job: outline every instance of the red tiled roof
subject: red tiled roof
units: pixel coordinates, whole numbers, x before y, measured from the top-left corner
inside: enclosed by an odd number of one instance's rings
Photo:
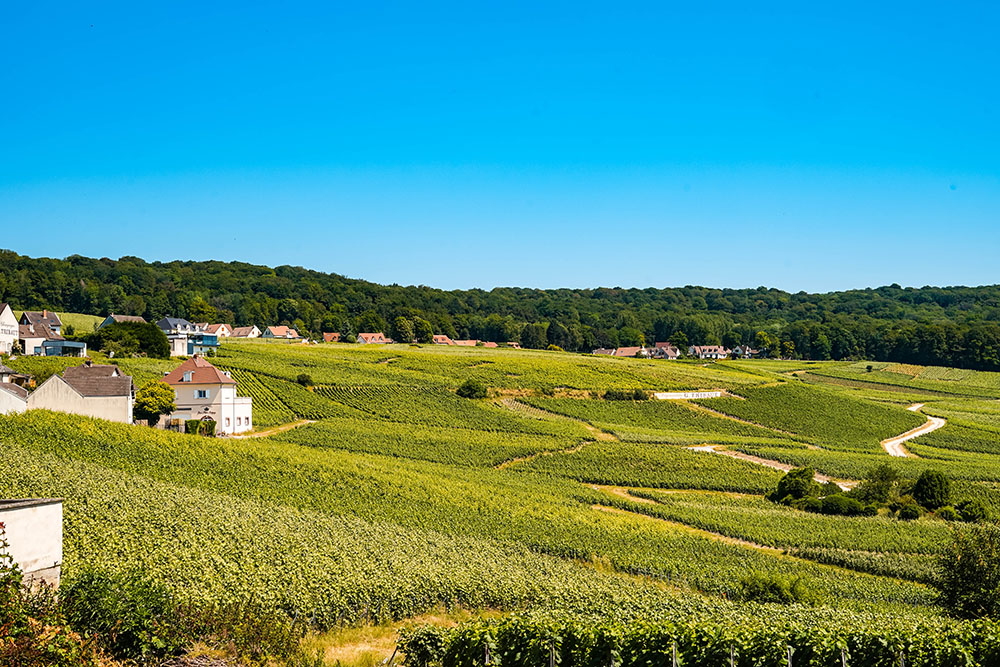
[[[248,337],[253,332],[254,326],[248,326],[246,327],[240,327],[234,328],[231,335],[236,338],[243,337]]]
[[[229,328],[227,324],[222,323],[220,324],[209,324],[204,327],[205,333],[216,334],[224,327]]]
[[[438,344],[453,345],[454,341],[447,336],[448,335],[439,334],[433,336],[433,343]]]
[[[339,342],[340,336],[340,332],[324,332],[323,335],[324,342],[328,343],[333,342]]]
[[[273,337],[288,338],[299,338],[297,331],[286,326],[269,326],[267,329]]]
[[[622,357],[634,357],[643,349],[639,345],[634,347],[625,347],[616,349],[613,356]]]
[[[220,371],[202,357],[196,355],[183,363],[164,377],[163,381],[170,385],[191,384],[236,384],[235,380]],[[192,380],[186,383],[183,379],[186,372],[192,372]]]
[[[113,313],[109,316],[115,323],[128,322],[146,323],[146,320],[142,316],[119,315]]]
[[[363,341],[366,343],[381,342],[386,342],[384,335],[381,333],[359,333],[357,336],[358,340]]]
[[[20,319],[26,320],[25,324],[45,324],[49,326],[61,326],[62,322],[56,313],[52,311],[42,310],[44,311],[24,311]]]
[[[475,339],[466,339],[462,340],[453,340],[454,345],[459,346],[476,346],[479,341]]]
[[[487,348],[497,348],[499,345],[495,342],[486,341],[488,342],[484,342],[483,346]]]

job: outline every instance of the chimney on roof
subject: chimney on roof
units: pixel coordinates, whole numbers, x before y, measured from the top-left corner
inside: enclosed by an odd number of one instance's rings
[[[43,319],[47,319],[48,315],[47,314],[47,310],[45,309],[43,309]]]

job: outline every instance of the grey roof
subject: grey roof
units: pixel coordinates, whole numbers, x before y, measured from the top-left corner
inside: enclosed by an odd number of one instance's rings
[[[181,318],[165,317],[156,323],[162,329],[195,328],[193,324],[185,319]]]
[[[133,385],[131,376],[122,375],[116,366],[106,365],[84,365],[67,368],[64,372],[62,379],[84,397],[109,396],[131,396],[133,392]]]
[[[26,400],[28,395],[28,391],[19,385],[12,383],[4,382],[0,384],[0,391],[6,391],[23,400]]]
[[[0,374],[15,374],[15,371],[6,366],[1,363],[0,364]]]
[[[112,313],[105,320],[106,322],[109,318],[116,323],[129,322],[146,323],[146,320],[142,316],[120,315]]]
[[[38,325],[39,324],[44,324],[48,326],[54,326],[59,327],[63,324],[55,311],[45,311],[24,311],[22,315],[22,319],[26,319],[28,324]]]

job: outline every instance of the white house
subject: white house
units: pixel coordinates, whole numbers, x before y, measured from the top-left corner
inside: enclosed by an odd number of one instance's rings
[[[62,525],[63,521],[62,500],[57,498],[42,499],[10,499],[0,500],[0,522],[4,525],[9,554],[25,576],[25,583],[43,583],[58,588],[62,562]]]
[[[121,373],[116,365],[94,365],[88,360],[84,365],[66,368],[61,375],[53,375],[27,397],[27,409],[43,409],[109,420],[129,424],[133,423],[133,410],[135,393],[132,378]]]
[[[216,424],[216,434],[227,435],[252,430],[252,398],[237,396],[237,383],[226,373],[219,370],[199,355],[195,355],[166,375],[162,380],[175,390],[177,410],[160,421],[160,426],[165,429],[175,420],[214,420]]]
[[[258,327],[252,325],[245,327],[237,327],[232,330],[231,337],[236,338],[257,338],[261,336],[261,332]]]
[[[18,321],[9,305],[5,303],[0,303],[0,354],[11,354],[14,343],[19,339],[19,325]]]
[[[217,336],[217,338],[227,338],[232,336],[233,330],[228,324],[222,323],[217,324],[207,324],[203,329],[205,333]]]
[[[731,351],[722,346],[716,345],[708,345],[698,346],[694,345],[689,347],[688,355],[700,359],[727,359]]]
[[[359,333],[357,336],[357,342],[364,344],[385,344],[388,342],[383,333],[377,332],[379,333]]]
[[[17,374],[11,369],[0,363],[0,415],[25,412],[27,408],[27,401],[28,391],[12,381],[12,377]]]
[[[286,326],[268,326],[263,333],[261,337],[271,339],[297,339],[301,337],[296,330]]]
[[[748,345],[737,345],[732,351],[737,357],[744,358],[753,358],[759,356],[759,351],[752,348]]]

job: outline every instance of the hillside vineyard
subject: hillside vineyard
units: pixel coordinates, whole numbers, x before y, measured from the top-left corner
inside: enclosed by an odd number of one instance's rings
[[[640,664],[643,651],[678,657],[682,664],[781,664],[793,650],[797,665],[884,665],[997,665],[1000,634],[993,623],[949,617],[939,600],[939,559],[961,517],[924,507],[911,521],[892,503],[853,514],[810,511],[772,496],[786,469],[810,465],[828,495],[858,487],[880,465],[889,464],[906,490],[927,470],[943,472],[950,481],[949,509],[975,506],[1000,517],[1000,373],[874,362],[625,359],[546,351],[415,345],[302,344],[283,341],[228,340],[211,361],[237,381],[239,395],[253,397],[256,433],[250,437],[210,438],[38,410],[0,417],[0,492],[7,497],[61,497],[65,506],[64,579],[92,569],[118,576],[139,568],[182,599],[215,606],[252,600],[259,612],[306,620],[313,631],[410,619],[441,608],[492,614],[449,631],[428,628],[403,634],[415,664],[433,664],[445,654],[417,656],[416,638],[433,632],[439,649],[457,660],[479,660],[487,643],[504,664],[540,664],[551,657],[601,665],[610,646],[629,664]],[[140,386],[177,366],[171,359],[111,359]],[[48,374],[84,360],[19,356],[4,363],[21,374]],[[943,427],[903,442],[906,457],[891,457],[884,442],[921,426],[932,416],[946,421]],[[654,400],[653,392],[722,392],[718,398]],[[486,398],[464,399],[455,390],[472,379],[488,388]],[[792,591],[793,601],[762,593],[760,583]]]

